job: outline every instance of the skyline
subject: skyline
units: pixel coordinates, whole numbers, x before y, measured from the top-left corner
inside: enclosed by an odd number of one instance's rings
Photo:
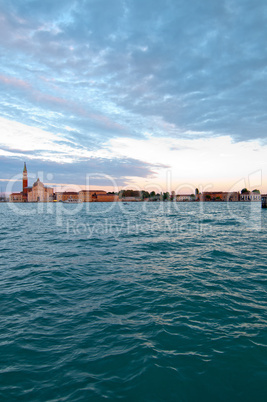
[[[94,174],[86,174],[86,183],[82,185],[75,183],[60,183],[46,182],[45,179],[49,180],[53,180],[53,174],[49,173],[47,174],[43,171],[39,171],[35,173],[28,172],[25,161],[24,163],[23,172],[16,175],[8,182],[6,194],[17,193],[24,194],[25,183],[24,172],[26,172],[27,178],[26,188],[32,188],[36,182],[40,181],[44,185],[56,192],[78,192],[83,190],[98,191],[102,189],[98,186],[92,185],[94,181]],[[167,193],[181,195],[190,193],[190,194],[210,192],[215,189],[212,183],[194,188],[191,184],[187,183],[179,184],[175,189],[173,186],[171,171],[167,171],[166,180],[166,185],[164,188],[159,185],[147,185],[143,188],[135,184],[130,190],[130,186],[119,187],[112,176],[104,175],[101,177],[111,184],[104,190],[117,194],[124,190],[128,190],[138,192],[142,192],[144,191],[149,193],[156,190],[157,194]],[[247,180],[240,180],[233,185],[226,193],[242,193],[244,190],[250,192],[261,192],[257,187],[261,187],[260,183],[262,183],[262,171],[256,171],[249,175]],[[28,182],[29,178],[32,183],[32,186],[28,186]],[[21,184],[24,191],[20,191]],[[215,193],[222,191],[217,189]],[[1,194],[3,194],[2,187],[1,188]],[[249,182],[249,186],[245,185]],[[100,176],[97,173],[97,178]],[[242,191],[240,190],[243,185]]]
[[[9,194],[9,202],[13,203],[38,202],[57,202],[57,201],[74,203],[85,202],[117,202],[124,198],[133,201],[163,201],[218,201],[231,202],[244,201],[251,202],[263,200],[262,208],[265,202],[261,195],[259,190],[255,189],[251,191],[246,188],[242,188],[241,192],[237,191],[225,192],[209,192],[208,188],[200,189],[191,189],[192,193],[184,196],[169,188],[167,192],[163,192],[158,188],[159,193],[146,191],[135,187],[135,190],[124,190],[120,191],[116,184],[112,189],[113,193],[106,193],[106,191],[99,191],[90,187],[88,182],[88,188],[83,189],[76,185],[70,187],[65,186],[59,188],[47,187],[47,183],[43,183],[38,176],[37,180],[30,187],[28,181],[29,177],[26,162],[24,164],[22,178],[22,191],[18,192],[13,192]],[[267,198],[267,194],[262,196]],[[11,186],[8,190],[12,190]]]
[[[1,34],[0,43],[2,55],[0,81],[1,96],[0,111],[0,145],[1,187],[5,187],[9,180],[21,171],[21,165],[25,160],[32,172],[43,171],[53,176],[50,186],[60,183],[84,185],[86,173],[111,175],[120,187],[166,186],[166,178],[171,171],[173,187],[187,184],[196,187],[212,184],[214,190],[229,190],[235,186],[250,187],[249,177],[256,178],[251,186],[259,188],[262,193],[267,193],[266,93],[265,89],[267,53],[265,42],[267,31],[266,20],[267,6],[263,0],[247,1],[229,0],[218,2],[210,1],[142,1],[137,0],[95,1],[12,1],[0,1]],[[108,189],[108,182],[99,177],[95,181],[95,187]]]

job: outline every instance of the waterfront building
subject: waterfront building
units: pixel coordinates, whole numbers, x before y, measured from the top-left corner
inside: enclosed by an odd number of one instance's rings
[[[78,194],[78,198],[79,202],[112,202],[119,201],[119,196],[114,194],[107,194],[106,191],[100,190],[81,190]]]
[[[232,202],[236,202],[240,200],[240,193],[238,192],[203,192],[200,196],[200,200],[203,201],[215,201]]]
[[[72,191],[65,191],[63,192],[55,192],[54,195],[54,199],[55,201],[70,202],[78,202],[79,200],[79,196],[78,192]]]
[[[224,193],[223,194],[223,201],[237,202],[240,201],[240,193],[238,192],[226,192]]]
[[[261,194],[258,192],[254,192],[246,191],[242,193],[241,193],[240,197],[240,201],[245,202],[260,202],[261,200]]]
[[[55,192],[54,197],[55,200],[61,202],[112,202],[117,201],[119,200],[119,196],[114,194],[108,194],[104,191],[100,190],[82,190],[79,192],[70,191],[60,192]]]
[[[14,193],[10,194],[9,201],[13,203],[16,202],[21,202],[25,201],[23,199],[23,193],[21,192],[19,193]]]
[[[101,190],[81,190],[80,192],[79,190],[78,197],[80,202],[91,202],[96,201],[97,197],[98,194],[102,194],[105,195],[106,193],[105,191]]]
[[[191,194],[190,195],[186,194],[182,194],[184,195],[176,195],[176,201],[179,202],[188,202],[195,201],[195,196]]]
[[[95,200],[97,202],[115,202],[119,201],[119,196],[114,194],[109,194],[105,193],[107,194],[97,194]]]

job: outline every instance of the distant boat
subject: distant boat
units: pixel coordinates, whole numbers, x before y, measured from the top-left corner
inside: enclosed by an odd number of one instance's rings
[[[65,201],[61,201],[64,203],[68,203],[73,204],[81,203],[81,200],[77,199],[69,199]]]

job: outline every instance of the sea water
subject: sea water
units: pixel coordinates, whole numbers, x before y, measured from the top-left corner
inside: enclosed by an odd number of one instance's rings
[[[1,229],[0,234],[1,265],[0,270],[1,333],[0,344],[0,401],[91,401],[114,400],[141,401],[267,401],[266,310],[267,210],[262,210],[259,203],[151,203],[34,204],[0,204]]]

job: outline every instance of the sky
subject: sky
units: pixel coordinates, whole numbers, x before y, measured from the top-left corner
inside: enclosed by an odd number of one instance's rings
[[[134,188],[163,191],[173,190],[177,193],[185,193],[197,187],[203,190],[226,191],[257,188],[267,193],[267,89],[267,2],[263,0],[15,0],[0,0],[0,181],[1,191],[20,191],[23,162],[27,163],[30,185],[39,175],[46,184],[53,186],[90,185],[97,189]]]

